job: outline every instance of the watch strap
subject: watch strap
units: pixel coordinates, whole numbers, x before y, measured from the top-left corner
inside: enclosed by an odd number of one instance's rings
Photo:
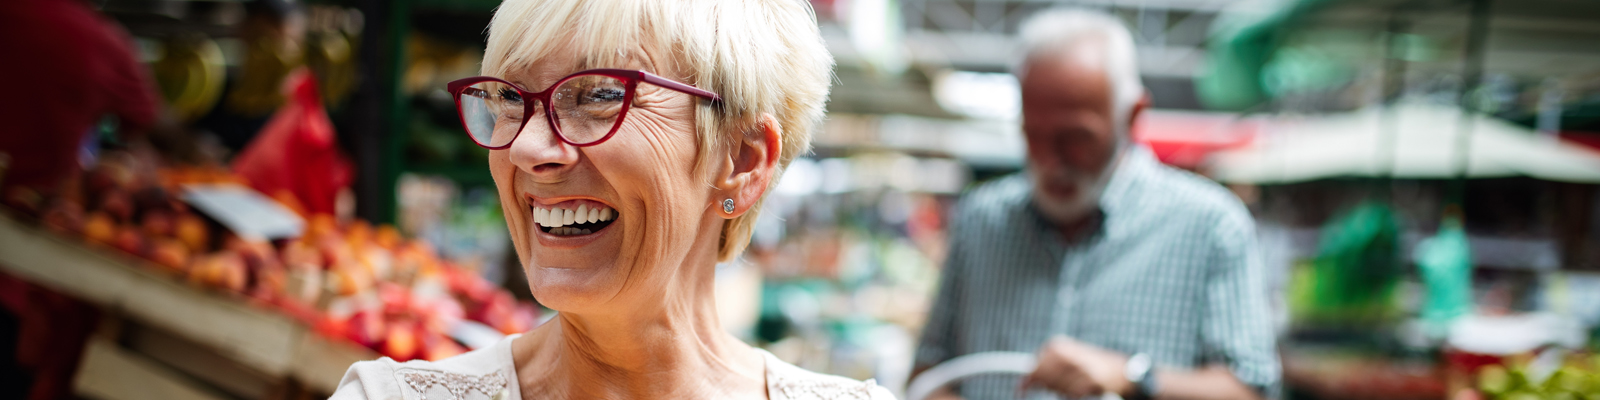
[[[1125,373],[1126,377],[1132,385],[1132,392],[1127,400],[1143,400],[1152,399],[1156,392],[1156,386],[1154,362],[1148,354],[1138,353],[1129,358]]]

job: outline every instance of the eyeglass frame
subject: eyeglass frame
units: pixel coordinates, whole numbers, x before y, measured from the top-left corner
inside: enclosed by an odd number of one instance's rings
[[[488,76],[479,76],[460,79],[447,83],[447,90],[455,101],[459,121],[470,139],[479,146],[491,150],[499,150],[509,148],[516,140],[530,119],[525,116],[533,114],[533,104],[530,100],[536,100],[543,105],[546,123],[562,142],[577,147],[585,147],[597,145],[610,139],[618,131],[631,107],[638,83],[642,82],[710,100],[715,105],[720,105],[723,99],[716,93],[656,75],[645,71],[624,69],[590,69],[573,73],[558,80],[551,86],[540,92],[528,92],[520,86],[502,79]],[[581,144],[569,140],[561,131],[551,100],[555,90],[572,79],[587,75],[597,75],[609,77],[624,81],[626,86],[625,99],[616,121],[607,133],[600,138],[590,142]],[[508,142],[500,146],[492,146],[479,142],[473,135],[470,127],[461,111],[461,97],[465,90],[476,84],[485,82],[498,82],[516,90],[523,100],[524,106],[523,113],[524,117]]]

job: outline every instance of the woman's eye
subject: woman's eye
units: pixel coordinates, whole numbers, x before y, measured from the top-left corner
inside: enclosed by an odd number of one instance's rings
[[[515,121],[520,120],[523,116],[523,105],[521,96],[518,91],[508,88],[502,88],[493,97],[489,103],[491,110],[498,118]]]
[[[579,103],[599,103],[618,102],[622,101],[625,96],[625,89],[617,87],[600,86],[591,88],[585,91],[584,95],[578,99]]]
[[[508,88],[502,88],[499,93],[499,97],[509,102],[517,103],[521,103],[522,99],[520,94],[518,91]]]

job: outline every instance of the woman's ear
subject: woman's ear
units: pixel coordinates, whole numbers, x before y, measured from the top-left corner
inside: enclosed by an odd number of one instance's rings
[[[782,128],[771,114],[763,113],[756,122],[753,131],[740,135],[738,140],[731,145],[722,169],[723,173],[719,173],[714,183],[718,195],[713,206],[725,218],[735,218],[746,212],[763,196],[778,168],[778,162],[780,157]],[[733,199],[733,206],[729,212],[724,202],[729,199]]]

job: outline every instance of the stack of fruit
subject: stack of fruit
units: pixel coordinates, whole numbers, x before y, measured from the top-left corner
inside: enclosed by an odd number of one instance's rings
[[[1495,400],[1600,400],[1600,358],[1592,355],[1578,355],[1568,357],[1565,363],[1540,381],[1530,377],[1528,363],[1512,363],[1508,365],[1489,365],[1480,369],[1478,375],[1478,388],[1485,398]]]
[[[392,225],[375,227],[363,221],[340,223],[328,215],[310,215],[302,237],[269,242],[244,240],[191,209],[175,195],[187,183],[238,183],[239,179],[221,168],[144,169],[134,158],[112,153],[56,198],[43,201],[37,209],[15,211],[36,217],[46,229],[65,236],[76,237],[95,247],[107,247],[148,261],[156,269],[196,285],[239,295],[251,303],[280,310],[332,338],[346,338],[397,360],[445,358],[466,350],[448,335],[460,324],[473,321],[507,334],[524,331],[536,324],[537,309],[529,303],[515,301],[510,294],[469,271],[439,257],[426,242],[405,239]],[[287,207],[297,209],[291,200]]]

